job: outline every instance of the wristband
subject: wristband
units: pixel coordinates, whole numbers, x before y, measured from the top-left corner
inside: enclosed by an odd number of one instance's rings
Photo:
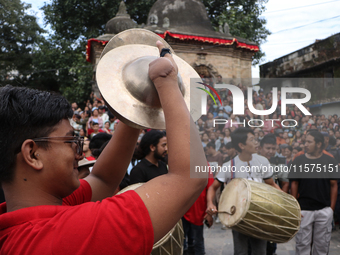
[[[169,48],[163,48],[160,53],[160,57],[164,57],[165,55],[165,54],[169,53],[167,54],[171,54],[171,52]]]

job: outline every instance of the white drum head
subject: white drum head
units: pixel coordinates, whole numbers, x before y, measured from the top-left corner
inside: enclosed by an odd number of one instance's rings
[[[247,181],[248,180],[242,179],[234,179],[229,183],[227,184],[221,195],[219,202],[219,209],[218,209],[221,213],[218,214],[220,221],[228,227],[232,227],[236,225],[243,219],[247,212],[249,208],[251,195],[250,186]],[[236,209],[233,215],[226,214],[222,212],[231,212],[231,209],[234,205]]]

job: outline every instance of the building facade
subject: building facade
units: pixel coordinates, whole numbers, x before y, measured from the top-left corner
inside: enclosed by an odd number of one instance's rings
[[[334,108],[340,106],[340,32],[323,40],[316,40],[315,43],[267,63],[260,66],[260,75],[261,81],[260,85],[264,90],[265,93],[271,91],[273,87],[300,87],[305,88],[311,92],[311,100],[306,104],[310,107],[312,114],[329,114],[332,110],[334,114]],[[299,98],[299,95],[294,96]]]

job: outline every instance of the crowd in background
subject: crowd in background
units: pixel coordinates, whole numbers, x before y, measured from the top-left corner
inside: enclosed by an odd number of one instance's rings
[[[337,114],[325,116],[324,114],[318,115],[304,115],[300,109],[294,105],[287,105],[286,116],[281,116],[281,98],[280,91],[278,91],[278,108],[270,115],[259,116],[252,113],[248,108],[247,87],[240,84],[238,86],[244,93],[245,114],[237,116],[233,114],[233,98],[231,92],[226,89],[221,89],[217,91],[222,101],[222,106],[216,98],[216,105],[208,95],[207,104],[207,115],[203,115],[196,123],[201,137],[203,148],[211,141],[215,141],[215,149],[221,153],[225,159],[227,159],[226,148],[227,143],[231,141],[230,134],[238,127],[242,126],[252,128],[259,142],[265,134],[272,133],[276,135],[277,139],[277,155],[284,156],[290,160],[296,153],[304,149],[304,144],[306,136],[306,132],[310,129],[318,129],[326,138],[326,150],[332,153],[337,160],[340,161],[340,132],[339,127],[340,123],[340,119]],[[94,93],[92,93],[83,108],[79,108],[76,102],[72,103],[74,114],[70,122],[76,133],[89,139],[99,133],[105,133],[112,134],[119,121],[109,110],[102,99],[95,97]],[[262,88],[258,91],[253,91],[252,100],[254,108],[258,110],[269,110],[272,106],[272,91],[264,94]],[[214,123],[214,119],[222,119],[227,121],[226,125],[219,122]],[[295,122],[291,121],[287,121],[281,122],[284,120],[295,120]],[[307,111],[311,110],[307,107]]]
[[[239,126],[253,128],[256,138],[259,142],[267,133],[274,133],[277,139],[277,155],[287,157],[290,161],[298,151],[303,150],[307,131],[311,129],[317,129],[324,135],[326,144],[325,149],[335,156],[337,161],[340,162],[340,132],[339,127],[340,123],[340,119],[337,114],[325,116],[324,114],[316,115],[305,115],[296,105],[286,105],[286,111],[287,115],[281,116],[281,94],[278,90],[278,108],[270,115],[259,116],[252,113],[248,108],[247,87],[240,84],[237,86],[244,92],[245,100],[244,99],[245,114],[237,116],[233,114],[233,98],[231,92],[226,89],[217,90],[222,102],[222,106],[216,98],[216,105],[208,95],[207,104],[207,115],[203,115],[197,122],[197,127],[200,132],[203,148],[211,141],[215,141],[215,149],[221,153],[225,159],[227,158],[226,147],[227,143],[231,141],[230,134]],[[258,91],[253,91],[252,100],[254,108],[258,110],[267,110],[272,108],[273,98],[272,92],[264,93],[262,89]],[[225,120],[226,124],[220,121],[216,121],[216,119]],[[309,106],[305,108],[310,112]]]
[[[70,123],[74,130],[76,134],[90,140],[97,134],[102,133],[113,134],[117,124],[119,123],[119,120],[110,112],[103,99],[95,96],[92,91],[84,107],[79,107],[76,101],[71,104],[74,112],[72,119],[70,119]]]

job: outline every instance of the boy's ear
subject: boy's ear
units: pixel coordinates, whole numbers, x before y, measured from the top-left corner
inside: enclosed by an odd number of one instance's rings
[[[23,158],[27,164],[28,165],[37,170],[41,170],[43,166],[43,164],[41,158],[41,156],[44,154],[39,153],[41,150],[32,139],[28,139],[24,141],[21,147],[21,151]]]
[[[243,151],[245,146],[245,144],[241,143],[238,144],[238,145],[241,150]]]
[[[154,145],[150,145],[150,149],[152,152],[155,151],[156,147]]]

